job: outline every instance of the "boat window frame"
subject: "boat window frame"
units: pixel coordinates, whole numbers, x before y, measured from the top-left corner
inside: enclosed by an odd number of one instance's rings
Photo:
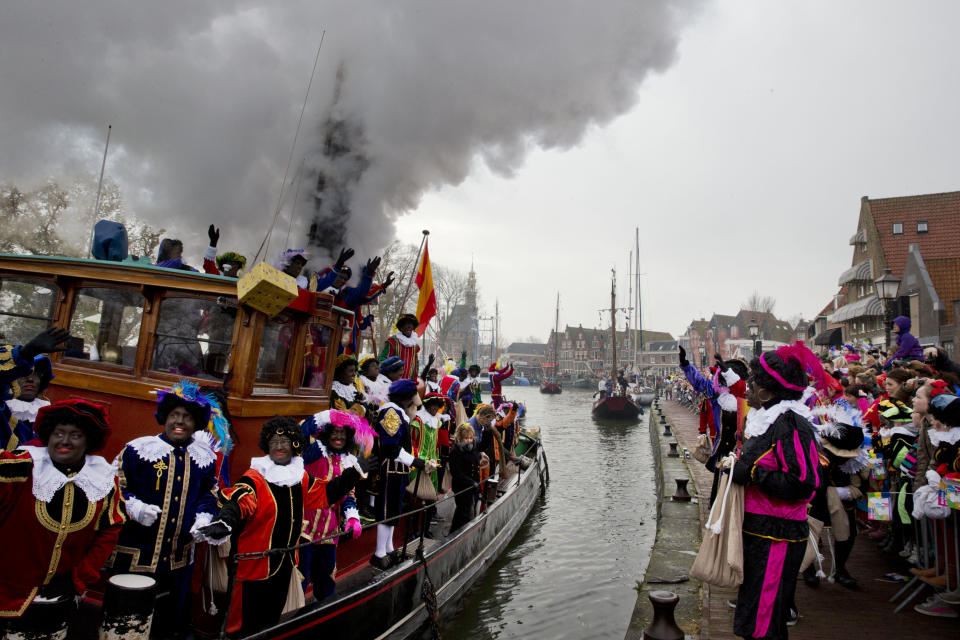
[[[52,289],[56,289],[55,298],[52,307],[50,316],[46,318],[4,311],[1,315],[37,320],[46,320],[46,328],[58,326],[58,321],[61,305],[65,295],[65,284],[57,277],[44,274],[34,274],[12,270],[2,270],[0,274],[0,281],[5,280],[22,281],[40,283],[49,283]],[[10,340],[5,337],[0,343]],[[0,290],[2,290],[2,283],[0,283]]]
[[[141,340],[138,346],[138,360],[142,359],[143,370],[135,375],[142,378],[175,382],[181,379],[188,379],[204,386],[218,386],[229,380],[236,364],[235,358],[238,347],[239,338],[245,315],[241,310],[243,306],[235,296],[227,296],[206,292],[199,292],[176,288],[161,288],[146,284],[144,296],[150,300],[150,311],[151,319],[149,334],[145,337],[141,332]],[[223,379],[191,376],[152,369],[156,338],[156,329],[159,323],[159,315],[166,298],[191,298],[203,300],[209,300],[214,297],[231,297],[237,304],[237,313],[231,338],[230,355],[227,362],[227,370]]]
[[[134,360],[132,366],[68,357],[59,352],[55,361],[58,365],[72,367],[81,370],[85,367],[91,366],[100,371],[127,374],[136,377],[144,377],[140,369],[142,356],[141,348],[148,317],[152,309],[152,304],[145,286],[130,283],[88,278],[57,277],[57,281],[60,285],[62,294],[58,303],[58,312],[61,307],[63,312],[58,314],[58,321],[54,324],[69,331],[77,300],[77,292],[85,288],[98,289],[115,289],[135,291],[142,296],[144,302],[141,309],[140,326]]]

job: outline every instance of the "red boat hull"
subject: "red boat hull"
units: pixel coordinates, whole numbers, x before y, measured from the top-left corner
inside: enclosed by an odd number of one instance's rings
[[[600,399],[594,403],[592,411],[594,417],[602,419],[636,420],[639,416],[641,412],[641,408],[630,398],[626,396],[613,396]]]

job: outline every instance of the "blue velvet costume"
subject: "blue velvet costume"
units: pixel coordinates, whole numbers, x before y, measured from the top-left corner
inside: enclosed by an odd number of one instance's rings
[[[34,439],[36,435],[31,425],[17,419],[6,404],[7,400],[14,398],[16,394],[13,384],[16,380],[31,373],[33,369],[33,363],[23,359],[19,354],[20,346],[0,345],[0,448],[7,451],[11,451],[17,448],[22,444]]]
[[[401,515],[405,489],[408,481],[410,466],[399,461],[398,457],[412,463],[413,457],[410,453],[412,447],[409,421],[405,412],[392,402],[384,403],[374,427],[378,437],[376,447],[381,463],[378,485],[379,490],[375,503],[375,511],[377,520]],[[397,522],[391,522],[389,526],[395,526]]]

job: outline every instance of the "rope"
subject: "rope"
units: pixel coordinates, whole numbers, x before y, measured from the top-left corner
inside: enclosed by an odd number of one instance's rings
[[[439,629],[438,616],[438,604],[436,590],[432,580],[430,577],[428,567],[423,550],[423,535],[421,534],[420,544],[416,552],[416,556],[422,566],[424,573],[424,579],[421,586],[421,598],[428,613],[428,619],[430,624],[431,636],[431,640],[441,640]]]

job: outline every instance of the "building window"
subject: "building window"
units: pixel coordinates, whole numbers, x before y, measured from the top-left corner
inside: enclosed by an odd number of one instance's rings
[[[894,222],[892,226],[893,228],[893,235],[903,235],[903,222]]]
[[[917,233],[919,234],[928,232],[928,222],[924,220],[917,222]]]

